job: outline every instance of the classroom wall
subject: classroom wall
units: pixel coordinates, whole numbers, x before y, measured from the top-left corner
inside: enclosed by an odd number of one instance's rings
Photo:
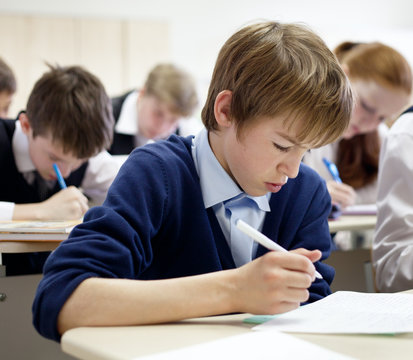
[[[73,18],[83,25],[75,25],[74,29],[79,32],[83,28],[99,27],[99,21],[105,23],[103,34],[98,35],[96,45],[89,49],[87,63],[91,70],[103,75],[103,79],[109,93],[113,95],[130,84],[140,85],[146,69],[136,61],[126,65],[119,59],[119,70],[103,65],[111,48],[125,50],[124,43],[117,44],[118,34],[123,40],[124,26],[119,24],[145,22],[163,24],[165,28],[164,50],[163,57],[184,67],[194,75],[197,81],[202,102],[204,98],[217,53],[224,41],[237,29],[245,23],[258,19],[274,19],[282,21],[304,22],[320,34],[331,48],[344,40],[366,41],[379,40],[399,49],[413,65],[413,23],[411,19],[413,4],[410,0],[350,0],[342,1],[320,0],[257,0],[251,1],[225,0],[153,0],[149,1],[137,0],[72,0],[68,2],[49,0],[0,0],[0,16],[6,16],[12,14],[40,17],[55,17],[60,29],[55,35],[55,41],[44,45],[45,53],[52,54],[54,46],[63,48],[76,46],[76,40],[74,44],[69,42],[56,44],[64,29],[71,28],[62,18]],[[137,59],[141,56],[147,56],[148,62],[158,57],[152,55],[152,50],[159,45],[159,37],[155,39],[152,31],[140,31],[129,43],[129,49],[134,49]],[[3,37],[21,31],[19,23],[9,22],[7,26],[0,26]],[[29,81],[20,83],[20,91],[27,93],[32,80],[29,76]],[[0,40],[0,55],[5,56],[5,48]],[[43,34],[38,34],[38,40],[48,31],[43,29]],[[148,45],[140,50],[141,42]],[[125,65],[134,70],[124,71]],[[92,38],[94,33],[84,30]],[[14,43],[13,46],[22,46],[22,43]],[[68,56],[67,61],[73,60]],[[30,50],[26,56],[30,57]],[[103,50],[103,56],[99,55]],[[39,67],[34,73],[38,73]]]
[[[154,62],[165,61],[169,60],[169,30],[168,23],[163,21],[108,19],[66,16],[58,16],[15,14],[0,14],[0,34],[9,34],[5,36],[0,36],[0,55],[13,69],[17,79],[18,89],[10,111],[10,116],[15,116],[17,112],[25,108],[26,102],[34,83],[48,68],[46,63],[64,65],[78,64],[84,66],[100,78],[110,95],[120,95],[123,91],[131,89],[143,83],[147,72],[152,68]],[[151,41],[147,38],[141,36],[141,34],[151,34]]]

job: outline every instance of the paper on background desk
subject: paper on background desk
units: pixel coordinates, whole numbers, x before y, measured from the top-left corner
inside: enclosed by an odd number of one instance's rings
[[[377,213],[377,205],[375,204],[361,204],[357,205],[349,206],[342,210],[342,215],[376,215]]]
[[[134,360],[206,360],[228,358],[228,359],[247,360],[259,359],[262,360],[285,359],[326,360],[349,360],[354,358],[343,355],[289,335],[275,331],[257,332],[250,332],[200,344],[194,345],[149,356],[140,357]]]
[[[74,226],[80,223],[82,219],[77,220],[55,221],[0,221],[0,233],[70,233]]]
[[[344,291],[338,291],[317,302],[303,306],[293,311],[279,315],[261,325],[255,326],[252,330],[274,330],[299,333],[364,334],[388,334],[413,332],[413,295],[400,293],[395,294],[385,293],[364,293]]]

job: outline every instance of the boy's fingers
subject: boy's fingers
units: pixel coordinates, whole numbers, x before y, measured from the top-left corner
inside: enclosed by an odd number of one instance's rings
[[[305,256],[307,258],[312,262],[315,262],[321,259],[322,254],[320,250],[308,250],[303,248],[299,248],[291,251],[289,252]]]
[[[312,274],[314,271],[314,266],[307,256],[303,256],[303,254],[290,252],[286,253],[277,252],[273,251],[275,252],[270,252],[272,259],[273,263],[270,265],[274,266],[275,265],[282,268],[292,271],[307,272],[305,273]]]

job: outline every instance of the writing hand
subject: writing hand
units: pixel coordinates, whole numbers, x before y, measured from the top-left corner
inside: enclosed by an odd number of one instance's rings
[[[327,188],[332,199],[332,204],[339,204],[341,207],[343,209],[348,206],[354,205],[356,198],[356,193],[354,189],[350,186],[346,184],[342,183],[338,183],[333,180],[329,180],[327,183]]]
[[[38,205],[41,207],[41,218],[49,220],[72,220],[81,218],[88,209],[88,200],[79,189],[73,186],[67,188],[60,191]]]

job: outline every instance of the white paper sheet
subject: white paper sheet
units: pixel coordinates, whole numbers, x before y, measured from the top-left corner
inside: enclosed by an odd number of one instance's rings
[[[375,204],[359,204],[357,205],[349,206],[344,209],[343,208],[342,214],[345,215],[376,215],[377,213],[377,205]]]
[[[275,330],[288,332],[309,333],[339,333],[379,334],[413,332],[413,294],[365,293],[339,291],[323,299],[311,304],[303,306],[296,310],[276,316],[272,320],[252,328],[256,330]]]
[[[139,357],[139,360],[194,360],[228,359],[247,360],[258,359],[262,360],[279,359],[331,360],[348,360],[353,358],[334,352],[286,334],[275,331],[255,332],[251,332],[192,346],[144,357]]]

